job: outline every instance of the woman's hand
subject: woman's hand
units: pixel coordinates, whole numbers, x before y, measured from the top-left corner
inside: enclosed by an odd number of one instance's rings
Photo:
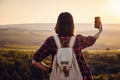
[[[49,72],[50,71],[50,67],[44,63],[43,62],[39,63],[44,66],[43,67],[42,70],[46,72]]]
[[[50,67],[45,64],[46,63],[41,62],[37,62],[34,60],[32,60],[32,64],[39,68],[40,69],[41,69],[46,72],[49,72],[50,71]]]

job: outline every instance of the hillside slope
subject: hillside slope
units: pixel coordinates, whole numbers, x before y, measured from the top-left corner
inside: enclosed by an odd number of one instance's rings
[[[9,47],[13,45],[17,45],[17,46],[21,45],[19,46],[23,45],[27,47],[34,46],[40,46],[47,38],[49,36],[53,35],[54,33],[53,31],[48,29],[47,27],[45,28],[46,27],[42,28],[40,27],[39,29],[39,27],[32,29],[28,28],[30,27],[23,28],[22,26],[22,29],[19,25],[19,27],[15,27],[9,28],[8,27],[4,28],[0,28],[0,47],[3,48],[9,45]],[[90,48],[87,49],[104,49],[108,48],[113,49],[119,49],[120,47],[120,31],[118,30],[104,30],[100,37],[96,42],[96,44],[95,44]],[[78,29],[77,33],[79,33],[83,35],[92,35],[96,33],[96,31],[79,31]]]

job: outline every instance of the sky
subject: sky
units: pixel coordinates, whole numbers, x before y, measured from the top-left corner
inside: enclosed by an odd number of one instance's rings
[[[94,21],[94,17],[96,16],[100,16],[103,23],[120,23],[120,4],[119,6],[120,0],[0,0],[0,25],[10,24],[14,24],[31,23],[56,23],[58,16],[61,12],[68,12],[72,14],[73,18],[75,23],[93,23]]]

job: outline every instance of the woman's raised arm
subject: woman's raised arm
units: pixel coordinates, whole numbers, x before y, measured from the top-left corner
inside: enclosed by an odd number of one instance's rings
[[[100,35],[103,30],[101,21],[100,24],[98,28],[97,29],[99,30],[93,37],[97,39],[98,39]]]

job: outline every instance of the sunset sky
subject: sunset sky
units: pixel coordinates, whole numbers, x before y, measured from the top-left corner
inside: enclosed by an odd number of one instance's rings
[[[60,13],[63,12],[70,12],[73,16],[75,24],[76,23],[93,23],[94,21],[94,17],[96,16],[100,16],[103,23],[120,23],[120,0],[0,0],[0,25],[9,24],[13,24],[30,23],[56,23],[57,18]]]

